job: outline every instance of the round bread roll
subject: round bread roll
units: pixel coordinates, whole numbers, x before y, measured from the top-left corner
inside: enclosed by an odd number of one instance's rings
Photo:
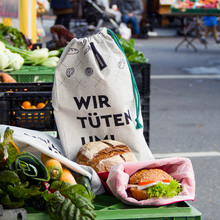
[[[130,177],[129,184],[138,184],[139,182],[143,182],[154,181],[166,179],[167,180],[172,180],[173,178],[166,172],[161,169],[157,169],[156,168],[152,169],[142,169],[136,172]]]
[[[130,151],[129,147],[125,144],[117,141],[111,140],[100,140],[102,141],[90,142],[82,146],[79,151],[77,155],[77,163],[80,164],[90,166],[98,173],[99,172],[103,172],[110,171],[111,167],[117,164],[125,162],[130,162],[137,161],[137,160],[134,154]]]

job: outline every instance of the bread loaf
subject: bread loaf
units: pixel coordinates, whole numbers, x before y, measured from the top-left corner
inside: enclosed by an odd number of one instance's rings
[[[111,167],[118,163],[127,162],[137,161],[137,160],[134,154],[130,151],[129,147],[125,144],[117,141],[109,140],[100,140],[102,141],[90,142],[82,146],[79,151],[77,155],[77,163],[84,165],[90,166],[97,172],[103,172],[110,171]]]

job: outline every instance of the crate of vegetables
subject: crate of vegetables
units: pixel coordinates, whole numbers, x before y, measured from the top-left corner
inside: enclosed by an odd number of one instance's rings
[[[182,13],[193,13],[196,11],[194,10],[195,4],[197,0],[175,0],[172,5],[171,7],[171,11],[173,12]]]
[[[0,124],[6,124],[26,128],[44,131],[52,131],[56,130],[55,120],[54,118],[52,104],[52,92],[51,94],[52,87],[52,83],[0,83]]]
[[[219,13],[220,11],[220,0],[197,0],[195,4],[195,10],[199,13]]]

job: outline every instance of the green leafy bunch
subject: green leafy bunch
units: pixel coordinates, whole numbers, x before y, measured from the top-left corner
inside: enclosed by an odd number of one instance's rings
[[[27,47],[24,41],[23,37],[21,33],[18,29],[11,26],[7,26],[1,23],[0,26],[0,40],[4,42],[8,42],[10,44],[18,48],[23,49],[27,49]]]
[[[17,208],[22,206],[25,204],[25,200],[34,196],[41,194],[41,181],[49,181],[49,174],[46,168],[37,157],[30,153],[26,152],[20,152],[19,148],[15,144],[13,137],[13,130],[7,127],[4,133],[4,137],[3,142],[0,143],[0,202],[4,208]]]
[[[0,143],[0,171],[4,170],[8,170],[10,166],[10,165],[15,159],[20,152],[18,148],[16,146],[14,142],[12,137],[13,133],[13,130],[6,128],[3,138],[3,142]],[[0,136],[1,138],[1,133]]]
[[[43,197],[47,202],[47,209],[51,217],[56,220],[65,219],[83,220],[90,219],[92,220],[96,218],[96,212],[94,211],[94,207],[90,199],[90,196],[84,186],[80,184],[72,185],[66,182],[62,181],[54,181],[51,185],[51,189],[55,190],[55,192],[53,193],[44,193]]]
[[[25,151],[21,152],[15,144],[13,140],[13,130],[6,128],[4,135],[4,140],[0,144],[0,203],[5,208],[33,207],[36,210],[47,210],[52,219],[67,219],[84,220],[82,219],[90,220],[96,219],[96,214],[92,202],[95,196],[89,187],[89,183],[86,178],[81,178],[80,182],[84,184],[73,185],[63,181],[55,181],[50,184],[50,177],[48,171],[42,162],[37,157],[30,153]]]
[[[132,37],[130,40],[126,40],[120,36],[119,35],[117,36],[124,50],[125,54],[127,58],[130,63],[147,63],[148,61],[147,57],[146,59],[143,53],[137,50],[135,50],[135,41]]]

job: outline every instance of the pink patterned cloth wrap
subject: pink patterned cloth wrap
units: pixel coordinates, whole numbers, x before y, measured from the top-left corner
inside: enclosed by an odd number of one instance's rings
[[[147,205],[158,206],[170,204],[177,202],[184,201],[195,200],[195,181],[193,168],[191,162],[188,158],[174,157],[175,158],[157,159],[147,161],[133,162],[128,162],[120,164],[113,166],[108,175],[107,184],[110,189],[114,195],[116,197],[126,204],[133,204],[142,206]],[[171,198],[152,198],[144,200],[139,201],[128,195],[126,191],[130,176],[138,170],[145,168],[158,168],[163,170],[170,174],[173,178],[181,183],[182,189],[178,196],[175,196]]]

